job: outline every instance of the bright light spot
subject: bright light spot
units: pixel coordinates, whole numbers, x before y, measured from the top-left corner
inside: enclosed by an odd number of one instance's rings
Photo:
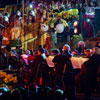
[[[87,19],[87,22],[90,22],[90,19]]]
[[[78,29],[76,27],[74,30],[75,35],[78,31]]]
[[[31,4],[29,4],[29,8],[33,8],[33,5]]]
[[[75,21],[73,25],[76,26],[78,25],[78,21]]]

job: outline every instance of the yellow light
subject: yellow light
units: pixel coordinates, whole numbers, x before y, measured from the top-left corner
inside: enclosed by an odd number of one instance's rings
[[[76,27],[74,30],[75,35],[77,32],[78,34],[78,29]]]
[[[75,21],[73,25],[76,26],[78,25],[78,21]]]

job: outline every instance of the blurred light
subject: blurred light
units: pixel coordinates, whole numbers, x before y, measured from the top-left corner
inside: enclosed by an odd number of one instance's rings
[[[64,30],[64,25],[62,24],[58,24],[57,23],[56,28],[57,33],[62,33]]]
[[[78,29],[76,27],[74,30],[75,35],[77,32],[78,34]]]
[[[29,8],[33,8],[33,5],[31,4],[29,4]]]
[[[17,14],[17,16],[21,16],[21,13],[18,9]]]
[[[89,22],[92,20],[88,19],[85,21]]]
[[[6,16],[4,16],[4,20],[7,22],[9,22],[9,18]]]
[[[30,14],[33,16],[35,16],[35,14],[34,10],[31,10]]]
[[[73,25],[76,26],[78,25],[78,21],[75,21]]]

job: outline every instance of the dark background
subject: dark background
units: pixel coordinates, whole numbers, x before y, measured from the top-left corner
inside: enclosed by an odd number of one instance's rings
[[[21,4],[22,0],[0,0],[0,6],[1,8],[7,6],[5,5],[10,5],[17,4],[18,1],[18,4]],[[29,0],[28,1],[32,2],[31,1],[33,0]],[[24,0],[26,3],[27,0],[25,0]]]
[[[5,7],[5,5],[8,5],[17,4],[17,0],[0,0],[0,7]],[[21,1],[22,0],[20,0],[20,1]]]
[[[22,2],[23,0],[0,0],[0,8],[5,7],[5,5],[13,5],[13,4],[17,4],[18,1],[18,4],[22,4]],[[58,1],[58,0],[43,0],[43,1],[51,2],[51,1]],[[32,2],[33,0],[24,0],[25,3],[26,1]],[[35,1],[38,1],[38,0],[35,0]],[[62,1],[62,0],[59,0],[59,1]],[[41,0],[42,1],[42,0]]]

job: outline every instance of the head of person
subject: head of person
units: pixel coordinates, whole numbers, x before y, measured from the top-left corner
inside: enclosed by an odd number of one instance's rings
[[[98,42],[97,41],[96,46],[94,49],[94,53],[96,54],[100,54],[100,42]]]
[[[73,51],[72,52],[73,56],[77,54],[79,53],[77,52],[79,51],[75,50]]]
[[[58,49],[52,49],[51,54],[52,55],[56,55],[60,54],[60,50]]]
[[[90,57],[92,53],[92,50],[91,49],[87,49],[85,50],[84,51],[84,52],[86,56],[86,57]]]
[[[100,48],[96,47],[94,47],[93,50],[93,54],[100,54]]]
[[[25,53],[26,55],[30,55],[32,53],[28,50],[26,50]]]
[[[38,53],[38,55],[40,55],[46,52],[45,51],[43,48],[39,48]]]
[[[70,46],[67,44],[66,43],[63,47],[62,51],[65,52],[66,51],[70,51]]]
[[[85,42],[83,41],[79,41],[78,44],[78,48],[85,48]]]

